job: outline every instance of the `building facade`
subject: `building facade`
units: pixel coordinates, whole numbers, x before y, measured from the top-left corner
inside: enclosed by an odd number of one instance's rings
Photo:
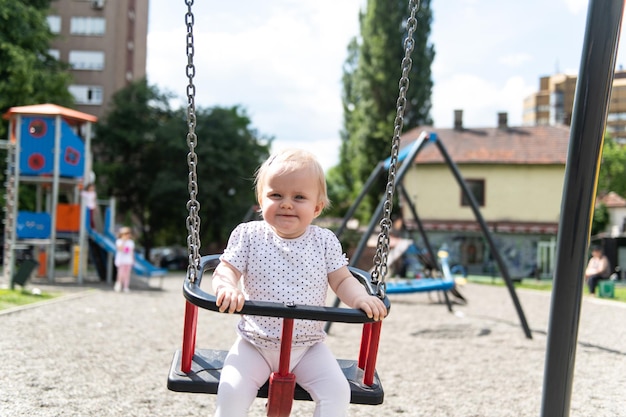
[[[455,128],[420,127],[406,133],[402,136],[403,146],[413,141],[425,130],[436,134],[460,172],[478,204],[482,216],[498,244],[499,250],[514,277],[551,275],[553,250],[558,229],[570,129],[566,126],[544,126],[508,127],[506,114],[499,114],[497,127],[483,128],[464,128],[462,121],[462,111],[455,111]],[[493,259],[472,209],[444,159],[436,146],[426,145],[419,153],[404,180],[405,189],[416,207],[421,222],[434,246],[446,245],[451,253],[452,262],[463,265],[469,273],[488,273],[494,266]],[[412,225],[411,214],[403,205],[403,217],[410,230]]]
[[[53,0],[48,18],[49,27],[57,37],[51,44],[51,54],[61,61],[69,63],[70,71],[74,81],[69,90],[75,98],[77,110],[100,117],[106,113],[107,107],[113,94],[131,82],[146,76],[146,69],[148,14],[148,0]]]
[[[577,79],[576,75],[557,74],[549,76],[541,77],[539,81],[539,90],[524,99],[523,126],[549,126],[564,125],[569,126],[571,122]],[[626,71],[620,69],[615,72],[606,126],[606,130],[620,143],[626,143]]]

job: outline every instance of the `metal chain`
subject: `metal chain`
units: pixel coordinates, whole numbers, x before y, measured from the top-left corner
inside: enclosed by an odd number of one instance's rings
[[[187,271],[187,275],[191,282],[195,282],[200,265],[200,256],[199,251],[201,246],[200,237],[200,204],[197,199],[198,192],[197,169],[198,158],[195,149],[197,145],[197,136],[195,132],[196,123],[195,100],[195,86],[193,81],[195,74],[195,67],[193,62],[194,54],[194,41],[193,34],[194,16],[192,10],[194,0],[185,0],[187,7],[187,12],[185,15],[185,21],[187,28],[187,49],[186,47],[187,58],[186,73],[188,78],[187,93],[188,102],[187,107],[187,116],[188,132],[186,138],[189,150],[187,157],[188,171],[189,169],[188,182],[189,200],[187,203],[188,216],[186,220],[186,225],[188,233],[187,240],[189,262]]]
[[[376,253],[373,259],[374,267],[371,276],[372,281],[376,286],[377,294],[383,298],[386,290],[385,281],[388,270],[388,258],[390,237],[390,231],[392,226],[391,217],[398,162],[398,156],[400,145],[400,136],[402,131],[406,106],[406,95],[409,85],[409,75],[412,65],[411,55],[415,43],[413,35],[417,25],[416,15],[420,7],[420,0],[409,0],[410,15],[407,21],[407,37],[404,42],[405,54],[401,64],[402,74],[399,83],[399,96],[396,105],[397,111],[394,123],[394,128],[391,151],[391,157],[386,188],[386,194],[383,209],[383,217],[380,222],[380,232],[378,237]]]

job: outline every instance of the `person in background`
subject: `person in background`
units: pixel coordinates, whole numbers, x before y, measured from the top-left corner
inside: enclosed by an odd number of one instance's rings
[[[226,248],[214,273],[212,283],[219,311],[232,313],[242,310],[245,300],[259,300],[310,305],[325,305],[328,287],[334,291],[344,303],[353,308],[361,309],[373,320],[381,320],[388,314],[384,303],[377,297],[369,294],[350,272],[339,241],[332,231],[310,224],[329,203],[323,169],[313,155],[302,150],[292,149],[273,154],[259,169],[256,176],[256,192],[263,219],[240,224],[231,234]],[[217,397],[216,417],[242,417],[246,415],[259,389],[279,366],[282,318],[243,315],[237,327],[238,338],[227,355],[221,375]],[[297,319],[294,323],[290,369],[299,385],[310,393],[316,404],[314,416],[346,417],[350,399],[349,384],[332,353],[325,343],[324,322]]]
[[[117,271],[116,281],[113,289],[117,292],[121,291],[128,292],[129,288],[132,269],[134,262],[134,253],[135,245],[132,236],[132,230],[128,227],[121,227],[118,232],[118,236],[115,243],[116,249],[114,261]]]
[[[88,183],[81,193],[82,198],[87,209],[87,212],[89,216],[89,222],[91,229],[95,228],[95,214],[97,207],[97,195],[95,189],[95,185],[92,183]]]
[[[593,256],[589,260],[585,273],[585,279],[587,283],[590,294],[595,294],[595,290],[600,280],[604,280],[609,278],[611,274],[611,267],[608,258],[604,255],[603,250],[600,246],[593,246],[591,251]]]

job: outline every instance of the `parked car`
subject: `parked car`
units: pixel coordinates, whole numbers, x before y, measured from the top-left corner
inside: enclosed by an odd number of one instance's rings
[[[174,246],[170,247],[157,247],[152,249],[150,255],[150,259],[153,264],[169,270],[185,270],[188,265],[188,257],[186,249],[178,246]]]
[[[32,259],[38,260],[38,251],[31,245],[20,243],[18,242],[15,246],[14,250],[15,262],[19,263],[25,260]],[[71,242],[56,244],[55,251],[55,265],[64,265],[69,263],[72,257],[71,250]],[[4,245],[0,243],[0,263],[3,259],[4,255]]]

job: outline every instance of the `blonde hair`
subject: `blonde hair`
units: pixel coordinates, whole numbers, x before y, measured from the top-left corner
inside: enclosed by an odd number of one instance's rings
[[[282,174],[296,171],[302,169],[312,169],[318,181],[318,188],[319,192],[318,201],[323,203],[324,209],[330,205],[330,201],[328,197],[326,181],[323,169],[314,155],[310,152],[299,149],[286,149],[272,154],[258,169],[255,176],[255,188],[257,200],[260,203],[262,199],[262,188],[267,183],[269,174],[271,168],[279,167],[278,171],[273,171],[274,174]]]
[[[132,231],[130,227],[121,227],[118,231],[117,237],[119,238],[123,235],[127,233],[132,236]]]

